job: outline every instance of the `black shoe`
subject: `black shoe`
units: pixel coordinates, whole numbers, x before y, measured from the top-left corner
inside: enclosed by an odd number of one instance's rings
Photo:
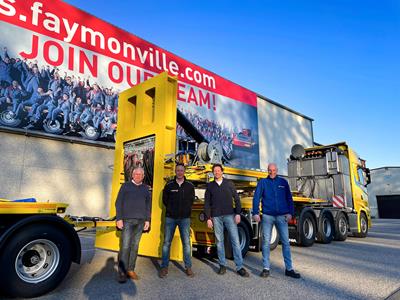
[[[285,275],[290,277],[295,278],[297,279],[301,277],[301,275],[300,274],[296,272],[292,269],[293,270],[285,270]]]
[[[270,271],[267,269],[263,269],[261,273],[260,272],[260,277],[266,278],[267,277],[270,275]]]
[[[238,274],[243,277],[249,277],[249,273],[243,268],[242,268],[236,272],[238,273]]]
[[[127,277],[126,273],[120,272],[118,272],[118,282],[121,283],[125,283],[127,281]]]
[[[226,272],[226,267],[221,265],[220,266],[220,267],[217,273],[220,275],[224,275]]]

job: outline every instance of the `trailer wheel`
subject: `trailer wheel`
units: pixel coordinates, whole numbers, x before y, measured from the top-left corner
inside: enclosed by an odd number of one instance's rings
[[[355,238],[356,237],[365,238],[367,236],[368,232],[368,221],[366,216],[364,212],[360,213],[360,227],[361,231],[357,233],[354,233]]]
[[[250,240],[250,232],[247,226],[244,222],[240,222],[237,226],[238,227],[239,243],[242,255],[243,259],[249,250]],[[225,231],[224,236],[225,257],[229,259],[233,259],[233,248],[232,250],[231,240],[227,231]]]
[[[326,211],[321,214],[318,224],[317,241],[321,243],[326,244],[330,243],[333,239],[335,230],[334,231],[335,226],[333,218],[331,214],[327,211]]]
[[[347,219],[344,213],[339,213],[336,219],[335,224],[335,235],[334,239],[337,241],[344,241],[347,239],[348,231],[348,226]]]
[[[0,113],[0,125],[2,125],[10,127],[18,127],[22,122],[23,121],[13,114],[11,109],[6,109]]]
[[[316,235],[316,222],[313,216],[310,212],[305,212],[300,218],[299,226],[298,228],[299,234],[298,243],[302,246],[308,247],[313,245]]]
[[[59,230],[51,225],[30,225],[14,235],[7,243],[0,256],[0,289],[5,293],[13,297],[36,297],[44,294],[54,289],[64,278],[68,272],[72,261],[72,251],[70,242],[66,236]]]
[[[58,117],[54,122],[50,120],[47,120],[43,121],[43,129],[48,133],[60,135],[64,130],[62,127],[62,121],[60,117]]]
[[[84,133],[85,137],[90,140],[97,140],[100,136],[100,132],[95,127],[91,125],[87,125],[85,128]]]

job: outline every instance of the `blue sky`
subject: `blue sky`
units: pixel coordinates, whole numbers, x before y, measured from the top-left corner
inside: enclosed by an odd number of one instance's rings
[[[314,141],[325,144],[346,140],[366,161],[370,168],[400,165],[400,0],[371,1],[367,0],[299,1],[139,1],[67,0],[65,1],[211,71],[314,119]]]

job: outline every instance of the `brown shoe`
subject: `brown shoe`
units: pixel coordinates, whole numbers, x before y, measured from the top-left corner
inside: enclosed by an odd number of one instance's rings
[[[163,269],[162,267],[159,273],[159,277],[161,278],[165,278],[168,274],[168,268],[164,267]]]
[[[117,279],[119,283],[125,283],[127,280],[127,276],[126,274],[122,272],[118,272],[118,279]]]
[[[139,278],[137,274],[133,271],[128,271],[127,274],[128,277],[134,280],[139,280]]]
[[[186,268],[185,272],[188,277],[194,277],[194,274],[191,268]]]

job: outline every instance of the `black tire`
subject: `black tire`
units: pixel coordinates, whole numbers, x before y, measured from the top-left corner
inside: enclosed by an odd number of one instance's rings
[[[339,241],[344,241],[347,239],[348,233],[348,224],[347,219],[344,213],[340,212],[337,216],[335,222],[335,233],[334,240]]]
[[[0,254],[0,289],[5,293],[13,297],[36,297],[49,292],[58,286],[67,274],[70,268],[72,259],[72,251],[70,242],[66,236],[62,232],[52,225],[38,225],[31,225],[14,234]]]
[[[368,232],[368,220],[365,214],[366,213],[361,212],[360,215],[360,220],[359,218],[360,223],[361,231],[353,234],[356,237],[365,238],[367,236]]]
[[[243,259],[249,250],[250,242],[250,233],[249,229],[245,223],[241,221],[238,225],[239,242],[241,250],[242,255]],[[224,234],[225,257],[229,259],[233,259],[233,251],[231,241],[229,235],[227,231],[225,231]]]
[[[305,212],[305,213],[301,215],[298,227],[298,239],[297,241],[299,245],[306,247],[312,246],[314,244],[317,231],[316,222],[314,217],[311,212]]]
[[[87,139],[92,140],[97,140],[99,138],[100,134],[99,130],[97,130],[94,126],[90,125],[86,125],[84,129],[84,135]]]
[[[48,133],[60,135],[64,130],[61,126],[62,122],[58,117],[56,120],[52,122],[53,121],[47,120],[43,121],[43,126],[44,130]]]
[[[22,120],[18,118],[13,114],[11,110],[7,109],[0,113],[0,124],[5,126],[12,127],[18,127],[22,122]]]
[[[318,230],[317,235],[316,237],[318,242],[325,244],[328,244],[333,240],[335,231],[335,227],[334,220],[332,214],[326,211],[322,212],[319,218],[318,223]]]

